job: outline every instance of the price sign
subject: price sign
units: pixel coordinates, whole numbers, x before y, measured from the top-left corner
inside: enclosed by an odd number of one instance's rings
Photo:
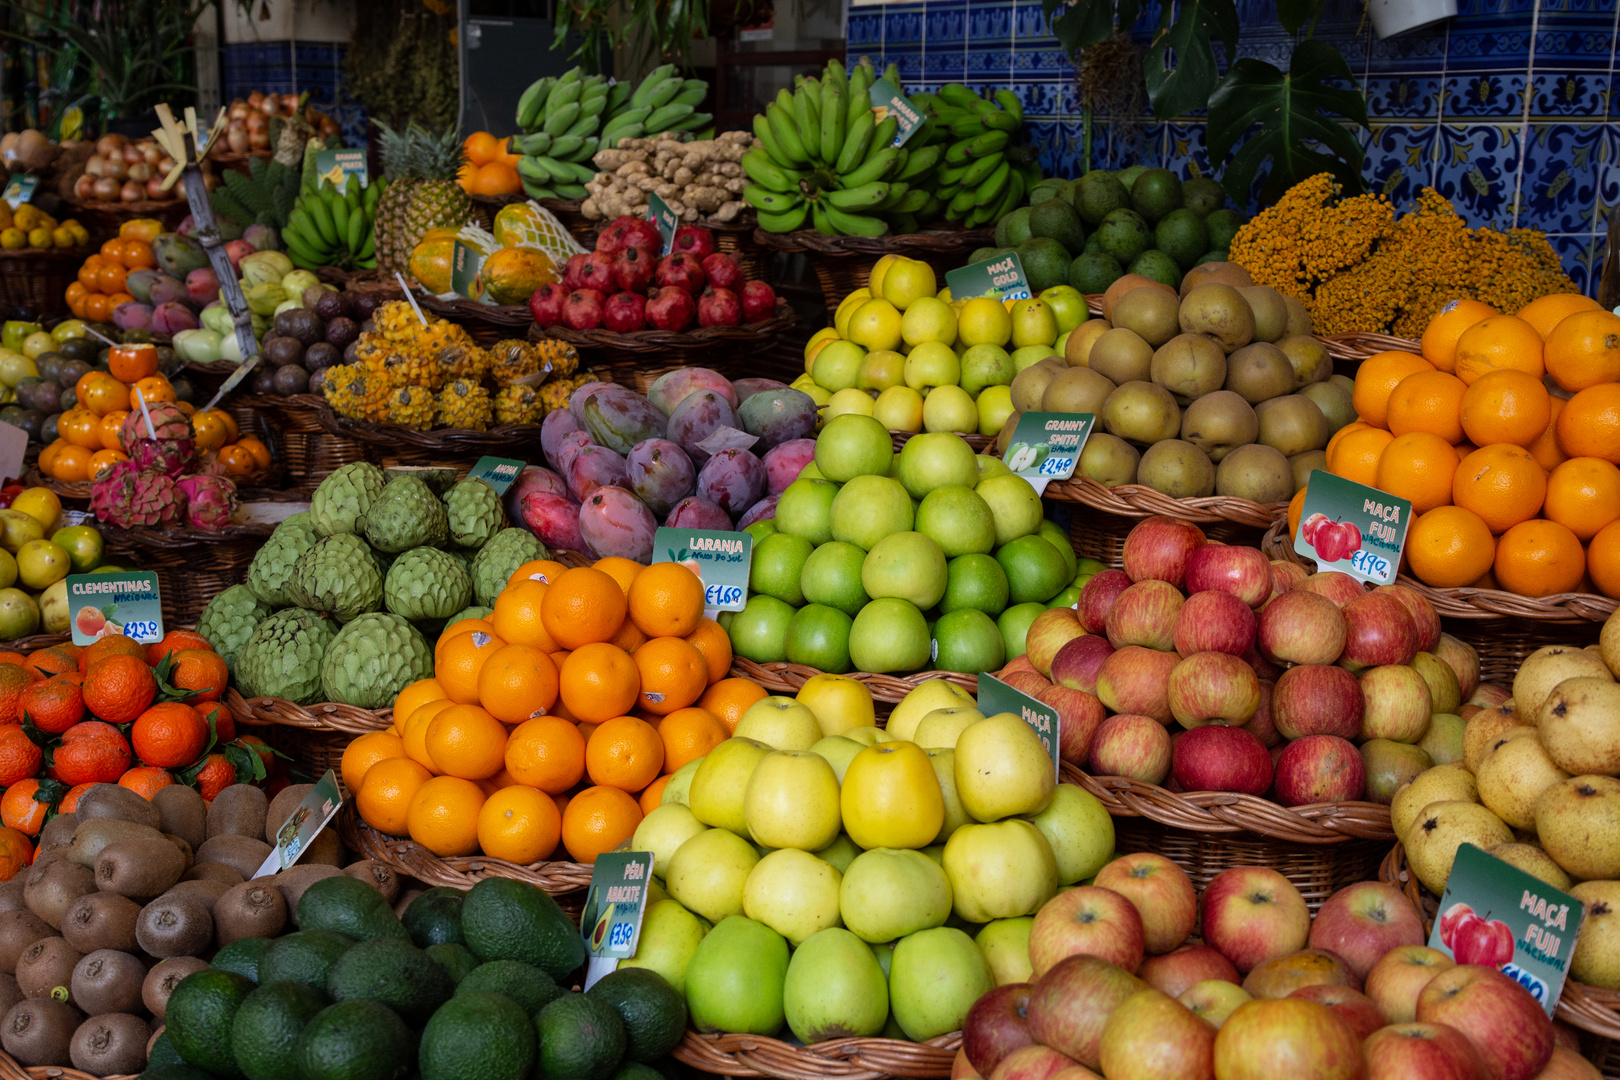
[[[33,175],[19,175],[11,178],[0,196],[14,211],[30,200],[37,186],[38,178]]]
[[[483,252],[458,240],[454,244],[452,260],[451,289],[456,295],[483,303],[494,303],[486,296],[486,286],[481,272],[486,257]]]
[[[657,193],[649,192],[648,210],[646,219],[652,222],[658,230],[662,239],[661,255],[667,255],[671,252],[674,237],[679,227],[679,217]]]
[[[652,562],[679,562],[698,575],[705,588],[705,607],[710,616],[717,611],[740,611],[745,607],[750,569],[753,537],[744,532],[687,529],[662,527],[656,530]]]
[[[136,571],[102,574],[70,575],[67,579],[69,619],[73,642],[78,645],[88,645],[103,637],[120,634],[127,636],[142,644],[156,643],[163,638],[163,616],[157,576],[151,572]]]
[[[1052,480],[1067,480],[1074,474],[1081,453],[1095,423],[1095,415],[1088,413],[1027,413],[1022,414],[1009,441],[1003,460],[1010,470],[1029,481],[1039,495]]]
[[[352,176],[362,190],[368,186],[369,175],[366,150],[361,149],[317,150],[316,159],[317,183],[324,181],[340,191],[345,191],[349,180]]]
[[[1499,970],[1519,983],[1552,1015],[1556,1010],[1585,913],[1582,901],[1491,855],[1470,843],[1459,846],[1428,945],[1453,957],[1458,964],[1477,964]]]
[[[1382,586],[1395,580],[1412,514],[1412,502],[1318,469],[1310,474],[1293,549],[1299,554],[1316,561],[1320,570],[1338,570]]]
[[[901,90],[886,78],[879,77],[869,89],[869,97],[878,123],[891,116],[896,119],[898,126],[892,145],[898,147],[903,145],[922,124],[924,120],[922,113],[905,97]]]
[[[490,456],[483,456],[477,461],[469,475],[469,479],[480,479],[487,483],[500,495],[504,495],[526,466],[520,461]]]
[[[255,880],[291,867],[336,814],[342,802],[342,795],[334,772],[329,769],[304,797],[283,824],[277,834],[275,848],[254,875]]]
[[[1056,709],[1026,694],[987,674],[980,674],[977,701],[980,712],[987,716],[1008,713],[1021,717],[1035,732],[1051,757],[1055,776],[1060,777],[1060,715]]]
[[[654,853],[642,851],[623,851],[600,854],[595,861],[580,924],[590,960],[587,974],[586,989],[623,960],[635,956],[647,903],[647,890],[653,879]]]
[[[978,262],[947,272],[946,278],[953,300],[987,297],[999,300],[1030,299],[1032,293],[1018,255],[1013,251],[1003,256]]]

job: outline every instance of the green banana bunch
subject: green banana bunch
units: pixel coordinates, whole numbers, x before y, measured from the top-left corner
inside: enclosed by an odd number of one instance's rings
[[[912,95],[910,100],[928,116],[922,132],[914,135],[907,145],[916,157],[932,151],[932,162],[918,171],[928,176],[923,182],[940,204],[931,210],[970,229],[990,224],[1020,204],[1026,192],[1042,179],[1035,148],[1019,142],[1023,131],[1023,104],[1013,91],[1001,88],[986,99],[958,82],[941,86],[937,92]]]
[[[311,270],[326,267],[374,269],[376,265],[374,231],[375,213],[387,180],[377,180],[363,189],[351,184],[343,193],[325,181],[313,188],[305,186],[295,203],[281,234],[290,259],[297,268]]]

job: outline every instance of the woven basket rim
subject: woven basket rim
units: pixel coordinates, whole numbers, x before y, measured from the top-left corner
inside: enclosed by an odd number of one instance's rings
[[[273,462],[271,468],[253,473],[238,480],[237,490],[240,501],[278,501],[273,497],[275,493],[270,486],[278,481],[285,473],[285,465],[281,462]],[[64,481],[43,475],[35,465],[30,467],[22,480],[26,485],[44,487],[56,493],[59,498],[86,501],[92,498],[94,481]],[[241,498],[242,492],[253,489],[254,499]]]
[[[122,529],[98,521],[97,528],[101,533],[108,549],[153,548],[167,550],[201,547],[213,547],[230,543],[262,541],[274,531],[274,526],[267,523],[244,523],[234,524],[220,530],[207,531],[183,527],[153,527],[141,526],[130,529]]]
[[[97,250],[94,246],[87,245],[68,248],[35,249],[31,248],[15,249],[0,249],[0,261],[21,262],[32,259],[66,262],[81,261]]]
[[[743,1034],[700,1034],[689,1029],[670,1055],[686,1065],[709,1074],[733,1077],[769,1077],[778,1080],[881,1080],[891,1077],[919,1080],[948,1077],[963,1035],[957,1030],[921,1043],[889,1038],[843,1038],[801,1047],[772,1037]]]
[[[323,399],[316,411],[322,429],[329,434],[388,448],[409,447],[423,451],[456,454],[484,452],[532,447],[538,443],[541,424],[518,424],[482,430],[462,428],[439,428],[424,432],[393,424],[358,420],[339,416]]]
[[[0,1080],[137,1080],[138,1074],[110,1074],[105,1077],[99,1077],[66,1065],[36,1066],[24,1066],[8,1054],[0,1050]]]
[[[245,723],[263,726],[278,725],[311,731],[360,735],[389,729],[393,722],[392,710],[369,710],[341,703],[320,703],[304,706],[285,699],[270,697],[245,698],[235,686],[227,690],[226,703],[231,712]]]
[[[977,694],[978,680],[975,675],[937,670],[930,670],[900,675],[864,672],[846,672],[843,676],[862,683],[872,694],[874,701],[893,704],[902,700],[904,696],[923,682],[938,679],[946,680],[973,694]],[[741,657],[733,657],[730,676],[751,679],[773,693],[794,694],[811,678],[824,673],[810,666],[780,662],[759,663]]]
[[[929,229],[915,233],[871,238],[845,236],[829,237],[812,230],[800,230],[784,233],[771,233],[761,228],[755,230],[754,239],[761,247],[779,252],[812,254],[834,258],[842,257],[849,258],[915,253],[942,255],[969,251],[990,245],[994,239],[994,229]]]
[[[1317,336],[1332,357],[1341,359],[1360,360],[1384,351],[1402,351],[1421,354],[1421,343],[1381,332],[1365,331],[1353,331],[1337,334]]]
[[[682,225],[693,224],[715,231],[754,232],[757,222],[754,211],[746,205],[736,218],[727,222],[717,222],[710,216],[704,215],[691,222],[681,222]],[[584,199],[538,199],[539,204],[555,214],[559,211],[585,217],[583,210]],[[599,228],[611,222],[606,217],[595,219],[585,218],[591,228]]]
[[[25,654],[41,649],[67,643],[72,639],[70,633],[39,633],[8,641],[0,642],[6,651],[20,652]]]
[[[359,855],[389,865],[395,871],[431,884],[466,889],[487,878],[509,878],[530,883],[555,897],[580,892],[590,886],[592,866],[564,861],[546,861],[525,866],[481,855],[443,858],[408,839],[385,836],[360,819],[352,800],[345,801],[337,819],[338,829],[346,844]]]
[[[140,217],[150,213],[173,210],[188,205],[184,199],[160,200],[140,200],[131,202],[100,200],[89,201],[85,200],[69,199],[65,202],[79,212],[100,212],[117,216]]]
[[[1047,486],[1043,497],[1061,502],[1078,503],[1106,513],[1127,517],[1164,516],[1198,524],[1225,521],[1265,530],[1278,520],[1286,520],[1287,502],[1259,503],[1246,499],[1223,496],[1176,498],[1139,484],[1126,484],[1109,488],[1086,476],[1063,481],[1055,481]]]
[[[579,348],[596,348],[652,354],[675,348],[698,348],[725,343],[759,342],[790,329],[798,323],[797,315],[787,301],[779,297],[776,301],[775,315],[766,321],[735,326],[714,326],[679,332],[648,330],[621,334],[601,329],[577,331],[560,326],[542,328],[531,322],[529,337],[538,340],[559,340]]]

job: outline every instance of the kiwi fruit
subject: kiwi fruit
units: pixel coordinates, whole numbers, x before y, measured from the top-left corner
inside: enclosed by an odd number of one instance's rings
[[[26,998],[13,976],[0,973],[0,1017],[14,1006]]]
[[[161,789],[152,797],[152,804],[158,811],[161,817],[160,830],[180,836],[194,848],[199,847],[206,839],[207,804],[198,792],[191,788],[180,784],[172,784]]]
[[[142,983],[141,996],[146,1009],[159,1021],[164,1019],[167,1002],[175,987],[187,976],[208,967],[207,962],[193,956],[181,956],[162,960],[150,969]]]
[[[0,912],[27,908],[24,897],[24,882],[20,877],[0,884]]]
[[[63,814],[59,814],[44,824],[40,832],[38,840],[38,848],[41,853],[54,848],[70,846],[79,820],[76,811]]]
[[[312,865],[319,864],[342,868],[348,860],[349,854],[335,828],[328,828],[317,834],[299,856],[299,863]]]
[[[142,910],[136,929],[137,942],[144,951],[155,957],[166,958],[197,955],[207,949],[213,938],[213,921],[209,910],[197,899],[183,895],[167,894],[147,904]]]
[[[75,812],[80,821],[101,818],[112,818],[138,823],[154,829],[161,829],[161,814],[153,804],[130,789],[113,783],[100,783],[92,786],[80,796]]]
[[[63,936],[72,947],[83,953],[91,953],[101,949],[115,949],[133,953],[136,949],[135,927],[141,905],[116,893],[99,891],[78,897],[69,906],[64,915],[60,929]]]
[[[48,999],[28,999],[15,1005],[0,1022],[0,1047],[20,1064],[33,1067],[58,1066],[70,1059],[70,1046],[75,1032],[84,1019],[83,1014],[70,1003]]]
[[[74,968],[83,956],[60,937],[49,937],[36,942],[27,949],[17,961],[16,976],[19,987],[28,998],[50,997],[60,988],[69,988]]]
[[[305,890],[317,881],[330,877],[340,875],[342,871],[330,865],[307,865],[300,863],[276,875],[272,881],[281,892],[287,904],[290,922],[296,927],[298,923],[296,912],[300,900]]]
[[[219,899],[233,887],[223,881],[214,880],[181,881],[167,891],[166,895],[177,895],[195,899],[211,912]]]
[[[270,844],[256,838],[232,834],[222,834],[210,838],[197,848],[196,857],[198,862],[222,862],[236,869],[246,880],[252,878],[273,850]]]
[[[197,862],[182,877],[182,882],[195,881],[212,881],[224,884],[227,888],[241,883],[248,879],[233,866],[220,862]]]
[[[28,909],[18,909],[0,914],[0,972],[14,973],[18,958],[36,942],[53,936],[53,928]]]
[[[264,838],[271,843],[275,842],[276,834],[302,801],[314,788],[314,784],[291,784],[281,790],[270,803],[266,814]]]
[[[24,881],[24,902],[30,910],[54,928],[59,929],[68,906],[79,897],[96,890],[96,879],[93,870],[65,859],[31,867]]]
[[[99,1076],[136,1074],[144,1068],[146,1060],[146,1043],[151,1033],[142,1019],[127,1012],[112,1012],[91,1017],[78,1027],[71,1040],[69,1054],[74,1068]]]
[[[174,845],[160,835],[157,839],[124,841],[111,844],[102,850],[96,861],[95,878],[96,886],[101,890],[144,900],[160,895],[178,882],[186,868],[184,856]]]
[[[249,784],[234,784],[223,789],[215,798],[207,811],[206,824],[207,836],[211,838],[222,835],[236,835],[258,839],[265,835],[269,801],[262,790]]]
[[[93,867],[102,849],[114,842],[129,840],[161,838],[163,834],[156,829],[131,822],[110,818],[82,821],[75,831],[73,842],[63,852],[65,859],[86,867]]]
[[[144,1012],[141,995],[142,985],[147,974],[145,965],[131,953],[113,949],[101,949],[84,956],[73,969],[70,985],[72,1002],[88,1013],[94,1015],[110,1012]]]
[[[215,904],[212,912],[216,945],[223,947],[238,939],[257,937],[271,938],[279,934],[287,922],[287,904],[280,891],[273,884],[249,881],[231,888]],[[397,882],[386,868],[381,868],[397,886]]]
[[[179,851],[182,857],[185,871],[189,869],[196,862],[193,846],[183,838],[176,834],[162,833],[162,837]]]
[[[400,888],[399,876],[389,867],[373,860],[362,860],[344,868],[343,872],[348,876],[356,878],[377,889],[390,904],[394,903],[398,896]]]

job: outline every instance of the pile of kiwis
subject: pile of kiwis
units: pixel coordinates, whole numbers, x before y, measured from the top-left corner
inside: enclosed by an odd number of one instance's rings
[[[1080,324],[1063,340],[1064,352],[1029,365],[1014,378],[1010,390],[1015,412],[1001,433],[1002,449],[1022,411],[1096,414],[1097,420],[1075,472],[1109,487],[1138,483],[1179,499],[1215,495],[1269,503],[1287,502],[1316,469],[1326,469],[1325,448],[1331,435],[1355,419],[1351,379],[1333,373],[1333,361],[1322,342],[1313,336],[1310,317],[1301,303],[1266,286],[1256,286],[1239,264],[1212,261],[1188,271],[1178,292],[1137,274],[1121,278],[1105,293],[1103,317]]]
[[[0,1047],[24,1066],[71,1066],[98,1076],[140,1073],[160,1032],[169,994],[190,973],[228,961],[232,950],[258,950],[294,922],[298,900],[311,883],[343,873],[375,887],[391,905],[398,897],[399,881],[387,867],[367,860],[345,863],[349,858],[334,829],[323,830],[292,868],[254,881],[253,877],[273,850],[271,840],[313,785],[289,785],[272,801],[258,788],[243,783],[225,788],[209,805],[194,789],[177,784],[160,789],[150,802],[127,788],[101,783],[84,792],[74,812],[56,816],[43,827],[34,864],[0,889]]]

